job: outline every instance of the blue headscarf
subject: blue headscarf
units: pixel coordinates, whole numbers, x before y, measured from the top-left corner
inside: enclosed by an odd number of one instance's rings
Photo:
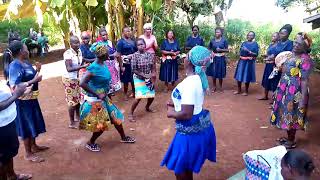
[[[207,47],[199,46],[194,46],[189,52],[189,60],[195,67],[195,73],[199,75],[201,79],[202,85],[202,87],[204,91],[208,89],[209,87],[209,86],[206,74],[205,73],[206,68],[209,66],[210,62],[211,55],[211,51],[206,48]]]

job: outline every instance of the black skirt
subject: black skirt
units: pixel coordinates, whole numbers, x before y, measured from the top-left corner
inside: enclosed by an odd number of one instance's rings
[[[14,121],[9,124],[3,127],[0,127],[0,164],[6,164],[14,157],[18,154],[19,144],[19,142],[16,130],[16,126],[15,121]]]
[[[160,70],[160,74],[159,78],[161,81],[168,82],[174,82],[178,80],[178,59],[172,59],[161,62]]]

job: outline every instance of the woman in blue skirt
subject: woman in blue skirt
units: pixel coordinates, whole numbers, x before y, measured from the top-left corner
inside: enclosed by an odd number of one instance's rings
[[[205,92],[208,88],[208,81],[203,67],[207,66],[209,64],[211,53],[207,48],[200,46],[196,46],[189,51],[188,56],[184,64],[187,77],[180,83],[177,86],[173,91],[171,98],[173,98],[167,104],[167,116],[176,120],[176,133],[168,150],[160,166],[167,166],[168,170],[173,170],[178,180],[189,180],[193,179],[193,173],[199,173],[206,159],[216,163],[216,142],[215,131],[210,116],[210,111],[203,109],[203,105]]]
[[[49,149],[48,147],[42,146],[38,146],[36,142],[38,135],[46,132],[45,124],[41,110],[38,100],[39,91],[38,87],[38,83],[42,80],[42,76],[39,73],[41,68],[41,64],[36,64],[36,69],[33,68],[32,64],[29,63],[27,59],[29,58],[29,52],[26,45],[22,44],[20,41],[16,41],[11,44],[12,48],[11,49],[14,60],[9,67],[9,83],[12,89],[15,89],[17,85],[21,83],[25,83],[28,87],[32,86],[32,91],[29,93],[22,96],[16,101],[17,111],[16,124],[18,135],[23,139],[26,153],[25,155],[25,159],[32,162],[41,162],[45,160],[35,154],[35,153]]]
[[[273,69],[275,66],[275,58],[277,53],[276,50],[279,39],[279,33],[275,32],[277,33],[273,33],[272,37],[272,41],[267,50],[267,54],[265,59],[265,63],[266,63],[262,80],[262,85],[264,88],[264,96],[258,99],[261,100],[266,100],[270,99],[268,97],[269,90],[270,91],[274,92],[277,87],[278,83],[278,82],[273,79],[269,79],[270,74],[272,73]]]
[[[242,43],[240,49],[240,58],[238,62],[234,77],[237,81],[238,89],[234,94],[236,95],[241,93],[242,91],[241,87],[243,82],[244,84],[245,82],[245,92],[241,94],[246,97],[248,94],[249,87],[250,83],[252,83],[256,81],[255,71],[255,67],[256,57],[258,56],[259,50],[259,46],[256,41],[254,41],[255,37],[255,33],[251,30],[247,35],[247,41]]]
[[[185,46],[185,51],[189,51],[190,50],[195,46],[199,45],[201,46],[205,46],[203,38],[199,35],[199,27],[196,25],[195,24],[192,28],[192,35],[190,35],[187,39]]]
[[[121,57],[121,59],[119,60],[121,68],[120,77],[121,82],[124,84],[124,88],[125,100],[128,100],[129,97],[133,97],[134,95],[134,88],[132,72],[130,59],[127,56],[131,54],[134,54],[137,50],[136,44],[132,37],[131,27],[126,27],[124,28],[123,29],[123,33],[122,37],[117,43],[116,49],[119,57]],[[128,93],[128,86],[130,82],[133,93],[130,96]]]
[[[166,34],[166,38],[163,42],[160,48],[161,50],[162,55],[162,59],[160,69],[160,75],[159,79],[165,82],[165,86],[166,86],[165,92],[169,92],[169,83],[171,83],[173,89],[175,83],[178,79],[178,56],[180,52],[180,48],[179,43],[175,38],[174,32],[170,29]]]
[[[213,86],[212,91],[213,92],[217,91],[216,90],[216,79],[219,79],[219,83],[220,87],[219,92],[223,92],[222,88],[223,80],[226,76],[226,58],[225,53],[229,52],[228,47],[228,43],[224,37],[223,39],[223,30],[220,28],[216,28],[215,31],[215,38],[212,39],[209,44],[209,49],[213,51],[214,55],[212,62],[208,68],[207,69],[207,75],[212,77]]]

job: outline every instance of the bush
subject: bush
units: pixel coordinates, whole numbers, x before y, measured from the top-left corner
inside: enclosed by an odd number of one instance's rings
[[[29,33],[29,29],[32,28],[38,29],[37,28],[38,26],[36,22],[35,18],[25,18],[21,19],[18,19],[9,21],[7,20],[0,22],[0,42],[5,43],[9,42],[8,41],[8,33],[10,30],[17,31],[18,31],[21,37],[22,38],[27,37]]]

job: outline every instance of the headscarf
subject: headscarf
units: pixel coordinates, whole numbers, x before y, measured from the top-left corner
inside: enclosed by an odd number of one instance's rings
[[[108,54],[108,48],[107,50],[106,46],[102,45],[97,45],[94,51],[94,53],[95,53],[97,57],[101,57]]]
[[[211,52],[206,48],[202,46],[194,46],[189,52],[189,60],[195,67],[195,73],[199,75],[201,79],[202,85],[202,87],[204,91],[208,89],[209,87],[209,86],[206,74],[205,73],[206,67],[210,64]]]
[[[148,23],[144,24],[143,28],[144,30],[147,29],[151,29],[152,31],[152,23]]]
[[[285,24],[279,31],[279,32],[284,29],[288,32],[288,36],[291,34],[292,30],[292,25],[288,24]]]

